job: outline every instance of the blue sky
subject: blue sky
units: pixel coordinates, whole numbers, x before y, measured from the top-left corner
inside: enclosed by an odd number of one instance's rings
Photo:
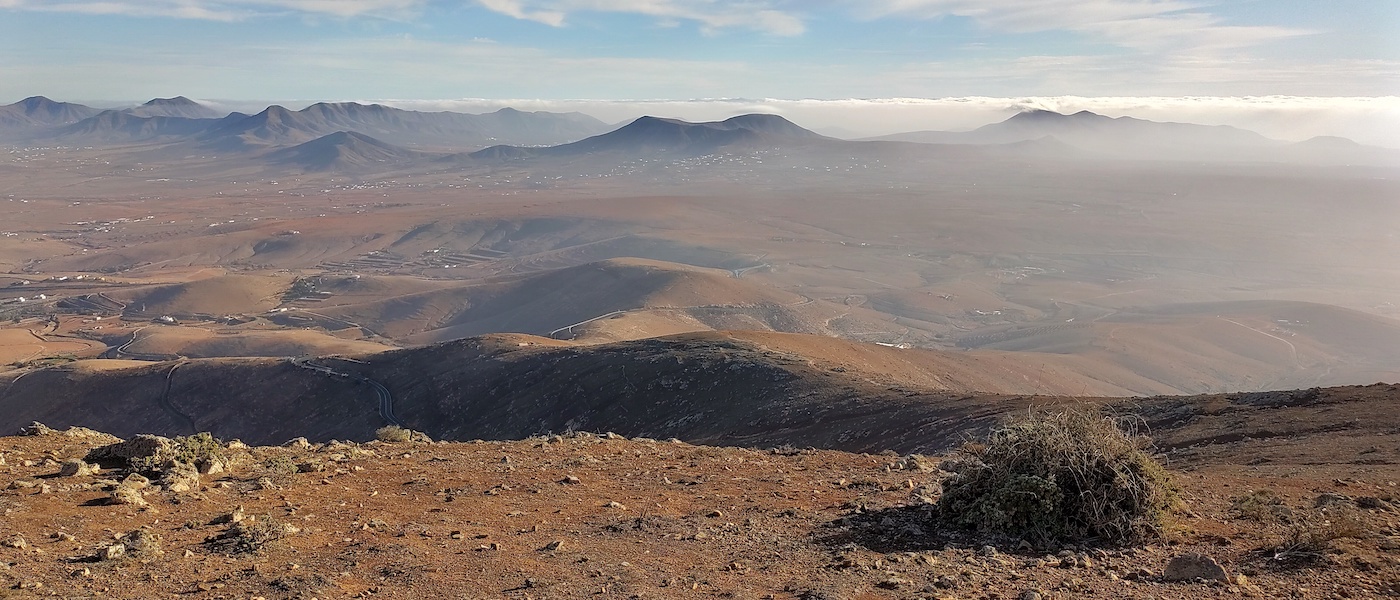
[[[755,110],[783,113],[813,127],[864,133],[975,127],[1029,106],[1245,126],[1287,139],[1330,133],[1393,146],[1400,137],[1400,0],[26,0],[0,1],[0,104],[36,94],[99,105],[183,95],[246,111],[274,101],[290,106],[320,100],[382,101],[406,107],[481,111],[505,105],[544,110],[581,110],[613,122],[650,113],[685,118],[717,118]]]
[[[769,0],[0,0],[0,101],[38,94],[77,99],[137,99],[178,94],[219,99],[478,98],[846,98],[982,96],[1383,96],[1400,94],[1400,1],[1376,0]]]

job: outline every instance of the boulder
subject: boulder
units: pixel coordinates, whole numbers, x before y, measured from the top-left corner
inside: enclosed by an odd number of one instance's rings
[[[112,460],[119,460],[129,463],[136,458],[149,463],[159,463],[161,458],[173,455],[176,449],[175,443],[168,438],[147,434],[139,434],[128,440],[107,445],[93,449],[86,455],[85,460],[97,462]]]
[[[96,474],[100,471],[100,467],[95,464],[91,464],[81,460],[70,460],[64,462],[61,466],[59,474],[62,477],[84,477]]]
[[[1199,579],[1209,581],[1229,582],[1230,578],[1223,567],[1214,559],[1206,555],[1195,553],[1191,553],[1176,556],[1169,562],[1164,571],[1163,580],[1172,582],[1193,581]]]
[[[201,483],[199,470],[193,465],[183,462],[172,462],[167,465],[160,480],[161,486],[172,493],[185,493],[198,490]]]
[[[20,436],[38,436],[51,434],[56,432],[55,430],[39,422],[35,421],[29,425],[21,428],[19,432]]]

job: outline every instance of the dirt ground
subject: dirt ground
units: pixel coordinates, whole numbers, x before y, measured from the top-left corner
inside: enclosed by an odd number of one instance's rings
[[[1173,464],[1184,499],[1166,540],[1124,550],[1071,546],[1035,548],[1005,540],[982,540],[937,526],[930,516],[939,476],[897,456],[810,450],[723,448],[586,434],[509,442],[332,444],[234,451],[229,471],[204,477],[197,490],[179,494],[147,487],[145,508],[107,503],[117,470],[60,478],[60,463],[107,442],[98,438],[53,433],[1,439],[0,597],[225,598],[1020,598],[1374,598],[1400,596],[1400,514],[1395,503],[1400,470],[1395,464],[1233,464],[1227,455]],[[1365,530],[1314,556],[1275,555],[1291,525],[1247,520],[1231,505],[1252,490],[1274,491],[1296,523],[1315,522],[1318,499],[1334,508],[1353,505]],[[1222,564],[1231,581],[1167,582],[1162,574],[1174,556],[1202,553]],[[157,536],[156,548],[110,561],[97,558],[102,549],[138,529]],[[292,525],[281,539],[237,547],[256,523]],[[237,507],[246,516],[241,525],[222,523]]]

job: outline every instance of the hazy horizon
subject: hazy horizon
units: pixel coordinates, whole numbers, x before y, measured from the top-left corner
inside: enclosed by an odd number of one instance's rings
[[[1400,96],[1368,97],[1133,97],[1029,96],[1003,97],[791,99],[774,98],[612,99],[465,98],[457,99],[360,98],[240,99],[190,98],[218,110],[254,113],[276,104],[296,111],[317,102],[353,102],[384,105],[407,110],[485,113],[508,107],[524,111],[579,112],[618,125],[646,115],[695,121],[721,120],[743,114],[764,113],[781,115],[805,127],[836,137],[857,138],[926,130],[963,131],[998,122],[1020,112],[1041,109],[1070,114],[1084,110],[1111,117],[1230,126],[1255,131],[1273,139],[1295,142],[1322,136],[1343,137],[1367,145],[1400,149]],[[154,98],[185,95],[177,93],[138,99],[89,99],[46,96],[52,100],[82,104],[98,108],[115,109],[134,107]],[[0,104],[19,101],[24,97],[0,99]]]

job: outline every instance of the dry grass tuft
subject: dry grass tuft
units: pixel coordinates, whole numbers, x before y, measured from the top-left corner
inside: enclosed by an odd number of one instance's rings
[[[1035,411],[992,430],[985,443],[967,445],[944,467],[955,474],[943,483],[944,493],[937,505],[943,520],[989,534],[1008,536],[1044,545],[1068,541],[1121,545],[1133,544],[1162,536],[1167,515],[1177,498],[1170,474],[1147,453],[1148,440],[1132,431],[1130,422],[1105,416],[1095,409],[1081,408]]]
[[[395,425],[389,425],[379,428],[375,433],[376,437],[379,441],[399,443],[411,441],[413,434],[412,430]]]
[[[1292,516],[1292,511],[1276,493],[1271,490],[1253,490],[1241,496],[1233,498],[1230,509],[1230,514],[1239,519],[1261,523],[1288,522]]]
[[[1305,512],[1294,519],[1277,545],[1262,549],[1263,553],[1280,562],[1306,563],[1321,559],[1325,554],[1336,550],[1336,541],[1344,539],[1361,539],[1371,536],[1373,528],[1363,517],[1360,511],[1348,506]]]

